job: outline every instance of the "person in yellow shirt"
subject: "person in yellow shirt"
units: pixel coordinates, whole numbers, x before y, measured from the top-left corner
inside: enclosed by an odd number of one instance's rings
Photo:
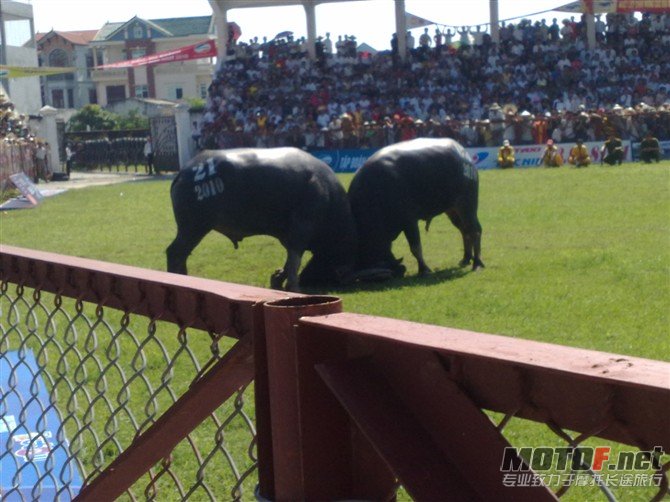
[[[587,148],[583,143],[583,140],[577,138],[576,144],[570,151],[568,162],[576,167],[585,167],[591,164],[591,158]]]
[[[542,159],[542,164],[546,167],[560,167],[563,163],[563,159],[560,152],[558,148],[554,143],[552,139],[549,139],[546,144],[546,147],[543,154]]]
[[[515,163],[514,148],[510,144],[509,140],[503,140],[503,146],[499,148],[498,155],[498,166],[502,168],[509,168],[514,167]]]

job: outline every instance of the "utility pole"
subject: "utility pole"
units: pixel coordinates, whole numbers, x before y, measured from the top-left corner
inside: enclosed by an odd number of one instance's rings
[[[0,0],[0,65],[6,65],[6,36],[4,20],[2,8],[2,0]],[[0,84],[8,95],[9,92],[7,79],[0,77]]]

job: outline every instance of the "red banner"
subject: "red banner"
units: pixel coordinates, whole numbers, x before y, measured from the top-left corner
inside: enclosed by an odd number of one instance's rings
[[[562,12],[583,13],[627,13],[634,12],[659,13],[670,13],[670,0],[576,0],[568,4],[553,9]]]
[[[669,13],[670,11],[670,0],[618,0],[617,5],[617,12],[625,13],[630,12]]]
[[[96,67],[99,69],[104,69],[134,67],[142,66],[150,64],[158,64],[183,61],[203,58],[216,57],[217,53],[215,40],[210,40],[189,46],[153,54],[130,60],[121,61]]]

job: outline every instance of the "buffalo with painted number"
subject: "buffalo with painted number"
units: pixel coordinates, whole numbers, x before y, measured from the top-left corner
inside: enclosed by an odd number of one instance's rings
[[[287,290],[298,291],[300,286],[312,287],[344,283],[352,277],[356,255],[356,232],[345,190],[329,167],[323,162],[296,148],[277,148],[273,149],[243,149],[204,151],[192,160],[187,168],[179,172],[171,187],[171,198],[177,226],[177,236],[167,249],[167,271],[185,274],[187,257],[207,233],[214,229],[229,238],[237,249],[239,241],[248,236],[267,235],[277,238],[288,252],[284,267],[271,276],[271,288],[280,289],[285,285]],[[307,249],[314,255],[298,276],[303,254]]]
[[[477,170],[463,147],[452,139],[429,139],[425,138],[403,142],[386,147],[375,153],[358,171],[352,181],[348,195],[357,225],[359,245],[358,269],[367,269],[372,267],[391,268],[397,276],[402,276],[406,268],[392,255],[392,243],[403,231],[407,239],[412,253],[418,262],[419,273],[423,274],[431,272],[423,258],[418,221],[425,220],[427,229],[432,218],[444,212],[463,235],[464,252],[461,267],[473,262],[473,270],[484,266],[480,258],[481,237],[482,229],[477,216],[479,182]]]

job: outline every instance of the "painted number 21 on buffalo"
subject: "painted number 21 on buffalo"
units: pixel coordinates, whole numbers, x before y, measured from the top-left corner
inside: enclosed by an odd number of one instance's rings
[[[212,196],[223,193],[224,189],[224,184],[221,178],[215,176],[215,159],[209,158],[205,163],[201,163],[191,168],[195,171],[194,180],[194,189],[198,201],[201,201]]]

